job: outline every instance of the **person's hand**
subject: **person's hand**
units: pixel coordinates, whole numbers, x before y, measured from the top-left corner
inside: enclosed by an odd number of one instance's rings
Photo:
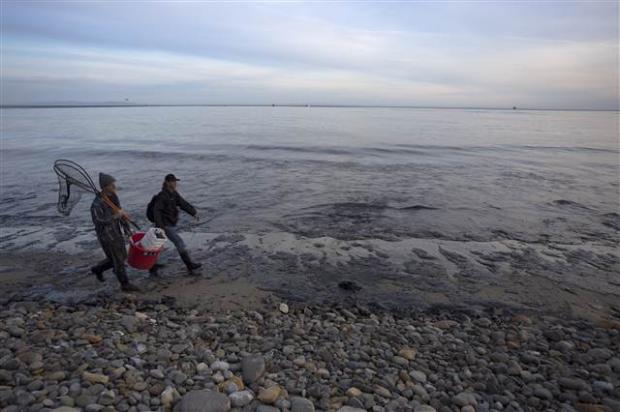
[[[115,214],[118,218],[120,218],[124,220],[129,220],[129,216],[123,209],[119,209]]]

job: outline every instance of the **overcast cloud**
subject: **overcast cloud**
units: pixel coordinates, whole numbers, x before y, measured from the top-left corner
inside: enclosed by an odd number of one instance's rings
[[[135,103],[316,104],[398,105],[615,109],[619,107],[618,72],[618,2],[518,2],[314,3],[96,2],[22,2],[2,1],[2,104],[121,101],[126,98]]]

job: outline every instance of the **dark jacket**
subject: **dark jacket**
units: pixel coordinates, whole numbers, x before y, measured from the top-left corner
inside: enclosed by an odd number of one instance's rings
[[[91,217],[94,224],[97,236],[100,242],[112,242],[110,243],[120,242],[124,246],[124,242],[123,231],[127,234],[130,233],[128,225],[114,214],[111,208],[104,202],[100,196],[96,196],[91,205]],[[108,196],[114,204],[120,208],[120,202],[118,196],[116,194]]]
[[[153,208],[154,221],[156,226],[160,228],[164,228],[167,226],[174,226],[178,223],[179,208],[193,216],[197,213],[195,208],[189,203],[181,197],[179,193],[175,191],[170,191],[163,189],[157,196]]]

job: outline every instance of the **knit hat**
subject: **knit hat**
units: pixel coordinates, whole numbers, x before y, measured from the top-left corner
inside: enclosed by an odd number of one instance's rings
[[[99,182],[100,186],[102,189],[106,186],[116,181],[116,179],[110,175],[103,173],[99,173]]]

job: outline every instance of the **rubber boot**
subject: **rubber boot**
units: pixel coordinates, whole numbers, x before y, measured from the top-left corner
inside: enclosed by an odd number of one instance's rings
[[[165,266],[162,264],[155,263],[149,270],[149,275],[152,277],[158,277],[159,275],[159,269],[163,268]]]
[[[182,259],[190,273],[193,273],[193,271],[202,267],[202,264],[193,262],[192,261],[190,257],[188,252],[180,252],[181,259]]]
[[[105,282],[105,278],[103,276],[103,272],[112,268],[113,266],[112,262],[108,260],[106,260],[92,267],[91,266],[91,271],[96,277],[100,282]]]
[[[139,292],[140,290],[138,287],[130,283],[127,277],[126,272],[124,266],[123,269],[116,273],[116,275],[121,285],[121,290],[125,292]]]
[[[129,282],[126,283],[122,284],[121,285],[121,290],[124,292],[140,292],[140,289],[136,286],[133,284]]]

